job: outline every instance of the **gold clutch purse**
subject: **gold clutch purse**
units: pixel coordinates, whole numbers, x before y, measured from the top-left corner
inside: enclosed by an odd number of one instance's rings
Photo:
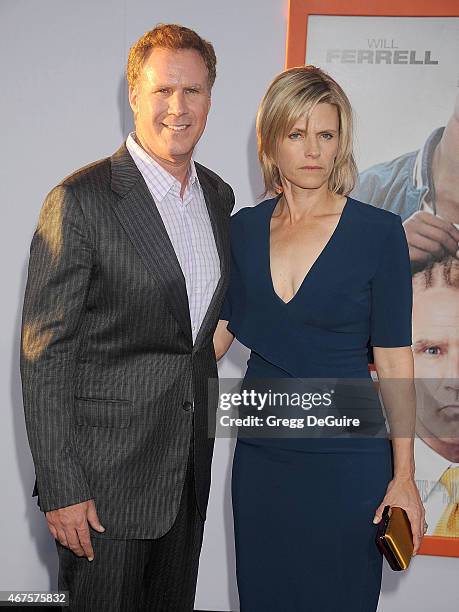
[[[414,547],[410,522],[405,510],[399,507],[386,505],[383,512],[382,518],[378,526],[376,538],[376,543],[379,549],[385,557],[393,570],[398,571],[406,569],[409,565],[413,552]]]

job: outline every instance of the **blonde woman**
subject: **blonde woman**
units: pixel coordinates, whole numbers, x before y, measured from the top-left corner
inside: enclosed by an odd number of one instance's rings
[[[369,380],[368,350],[371,345],[379,378],[413,379],[411,340],[412,290],[408,248],[400,216],[347,197],[354,185],[356,168],[352,152],[352,109],[344,91],[330,76],[312,65],[285,71],[275,78],[261,102],[257,119],[259,155],[267,192],[273,196],[256,206],[242,209],[232,217],[231,238],[232,256],[230,284],[213,342],[218,359],[224,354],[235,337],[251,350],[245,379],[332,378]],[[367,612],[377,610],[383,561],[375,543],[376,528],[385,505],[404,507],[409,516],[416,553],[424,532],[424,511],[414,479],[413,441],[408,437],[351,437],[344,439],[328,436],[314,439],[306,436],[299,438],[239,438],[235,450],[232,485],[238,586],[242,612],[316,611]],[[411,423],[414,412],[414,401],[403,406]]]

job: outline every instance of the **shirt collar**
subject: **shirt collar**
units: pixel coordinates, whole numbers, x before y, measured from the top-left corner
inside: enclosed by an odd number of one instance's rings
[[[178,196],[180,193],[181,187],[180,182],[147,153],[135,140],[135,132],[131,132],[128,136],[126,142],[126,146],[133,159],[146,181],[156,201],[161,203],[168,193],[172,191]],[[194,161],[192,158],[190,162],[188,183],[186,189],[188,192],[195,184],[199,185],[197,173]]]
[[[432,172],[432,164],[434,152],[443,135],[444,127],[440,127],[435,129],[429,136],[423,146],[418,152],[415,159],[412,178],[414,188],[421,191],[422,195],[420,205],[430,202],[435,202],[435,193]]]
[[[415,470],[415,476],[422,500],[425,500],[433,489],[438,483],[442,475],[446,469],[457,464],[453,463],[434,450],[423,440],[419,436],[415,436],[414,441],[414,452],[416,469]]]

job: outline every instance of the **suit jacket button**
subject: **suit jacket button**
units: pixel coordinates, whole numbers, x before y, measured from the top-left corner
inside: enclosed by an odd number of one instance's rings
[[[193,406],[192,402],[188,401],[185,401],[182,406],[183,410],[187,412],[189,412],[193,410]]]

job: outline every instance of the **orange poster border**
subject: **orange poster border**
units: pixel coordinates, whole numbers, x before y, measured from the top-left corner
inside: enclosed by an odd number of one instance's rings
[[[308,19],[309,15],[362,16],[397,16],[420,17],[459,17],[459,6],[457,0],[405,0],[401,2],[397,0],[348,0],[344,3],[340,0],[289,0],[285,68],[304,65],[306,50]]]
[[[344,3],[340,0],[289,0],[285,68],[304,65],[306,53],[308,19],[310,15],[359,16],[397,16],[420,17],[459,17],[459,5],[457,0],[405,0],[401,2],[397,0],[348,0]],[[453,557],[459,557],[459,538],[453,538],[434,536],[425,536],[420,547],[418,554]],[[374,370],[374,365],[369,367]]]

